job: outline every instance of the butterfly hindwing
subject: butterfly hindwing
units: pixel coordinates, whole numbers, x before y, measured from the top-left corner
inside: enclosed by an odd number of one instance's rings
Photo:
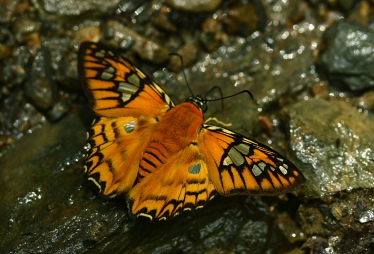
[[[146,177],[129,192],[129,197],[132,204],[132,213],[152,219],[162,220],[176,215],[185,210],[192,210],[203,207],[207,201],[214,197],[215,189],[209,178],[207,165],[204,157],[200,152],[197,146],[191,145],[169,158],[167,162],[160,167],[159,171],[154,172]]]
[[[98,186],[103,194],[113,197],[119,193],[127,193],[133,185],[138,175],[138,162],[141,158],[142,154],[138,152],[145,149],[148,139],[156,122],[153,118],[141,119],[143,118],[128,117],[114,118],[102,117],[92,125],[88,139],[89,152],[84,165],[86,169],[86,173],[90,179]]]
[[[202,152],[205,156],[208,163],[209,175],[212,182],[219,193],[225,195],[240,194],[263,195],[274,195],[293,191],[304,184],[305,179],[301,172],[292,163],[277,152],[270,148],[229,130],[220,127],[204,124],[199,143]]]
[[[89,97],[92,108],[98,115],[114,117],[126,116],[133,115],[152,116],[154,117],[164,113],[174,105],[169,97],[160,87],[126,59],[116,54],[111,50],[97,44],[89,42],[85,42],[80,45],[78,64],[79,73],[82,78],[86,92]]]

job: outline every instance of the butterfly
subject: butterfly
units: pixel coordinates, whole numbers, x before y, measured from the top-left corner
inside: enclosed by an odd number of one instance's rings
[[[92,42],[83,42],[80,47],[78,57],[78,69],[92,109],[97,116],[88,133],[87,144],[89,148],[84,167],[89,180],[93,181],[104,195],[114,197],[121,194],[126,195],[131,212],[138,216],[145,216],[153,220],[162,220],[175,216],[183,211],[201,208],[218,193],[222,195],[247,194],[256,195],[274,195],[293,191],[305,184],[305,178],[296,166],[276,151],[262,144],[222,127],[205,124],[202,108],[207,100],[199,96],[190,96],[185,103],[176,106],[165,92],[145,74],[128,60],[103,46]]]

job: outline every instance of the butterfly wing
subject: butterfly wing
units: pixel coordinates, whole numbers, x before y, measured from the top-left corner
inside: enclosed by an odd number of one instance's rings
[[[128,192],[135,182],[138,172],[138,162],[152,132],[152,129],[158,121],[158,118],[175,105],[162,89],[137,68],[131,64],[128,60],[97,44],[89,42],[83,42],[80,47],[78,61],[78,69],[93,110],[100,118],[95,122],[88,133],[88,141],[89,151],[84,166],[88,176],[101,190],[104,194],[112,196],[122,192]]]
[[[220,127],[204,124],[200,134],[198,143],[201,151],[206,159],[209,176],[219,194],[227,195],[240,194],[263,195],[274,195],[293,191],[305,183],[305,178],[295,165],[274,150],[262,144],[258,143],[239,134]]]
[[[93,124],[88,134],[88,139],[87,144],[89,147],[88,155],[84,163],[84,167],[89,180],[92,180],[99,188],[103,194],[113,197],[120,193],[126,193],[131,189],[135,182],[139,171],[139,164],[142,154],[140,151],[144,150],[152,133],[153,126],[157,123],[153,118],[147,119],[130,117],[111,118],[102,117]]]
[[[141,216],[145,216],[151,219],[163,220],[178,214],[182,211],[188,210],[192,210],[203,207],[205,203],[215,196],[215,189],[209,177],[207,165],[205,159],[198,146],[190,145],[173,156],[168,158],[168,161],[158,170],[147,176],[129,192],[130,203],[132,203],[132,213]]]
[[[145,216],[151,219],[166,219],[171,216],[176,216],[180,211],[189,210],[201,207],[214,196],[216,192],[225,195],[243,194],[260,195],[274,195],[293,191],[304,184],[305,180],[301,172],[289,161],[272,149],[226,129],[204,124],[195,142],[168,160],[159,170],[147,176],[130,191],[129,195],[132,206],[132,212],[137,215]]]
[[[128,60],[116,54],[111,50],[92,42],[83,42],[79,48],[78,69],[91,104],[91,106],[95,113],[102,116],[114,117],[127,116],[147,116],[156,117],[170,109],[174,104],[164,91],[154,82]]]

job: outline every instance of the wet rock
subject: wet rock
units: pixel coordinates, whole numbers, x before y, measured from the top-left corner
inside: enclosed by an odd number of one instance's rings
[[[286,1],[278,0],[269,2],[267,1],[262,1],[262,3],[266,13],[266,17],[271,21],[272,21],[274,25],[282,24],[286,24],[290,22],[290,21],[294,22],[298,22],[304,18],[305,12],[305,5],[302,1],[292,0]]]
[[[15,33],[15,37],[18,42],[25,43],[29,39],[31,35],[35,33],[39,33],[41,28],[41,24],[40,23],[33,20],[27,19],[17,19],[15,23],[14,21],[13,28]]]
[[[227,16],[224,16],[223,22],[226,32],[230,34],[238,34],[244,36],[248,36],[254,32],[259,29],[259,23],[260,23],[259,19],[265,16],[265,13],[259,13],[258,9],[255,5],[251,3],[245,4],[240,4],[230,9]]]
[[[211,18],[207,18],[202,24],[201,28],[202,32],[200,34],[200,41],[205,49],[209,52],[215,51],[221,44],[222,38],[224,36],[222,32],[222,25],[217,19]]]
[[[374,113],[374,91],[370,91],[357,98],[354,103],[357,108],[361,111]]]
[[[348,87],[352,90],[360,90],[374,88],[374,75],[373,71],[374,67],[374,31],[361,25],[355,23],[342,20],[330,27],[326,32],[324,39],[326,49],[322,54],[320,64],[326,71],[331,84],[341,89]]]
[[[73,2],[69,0],[32,0],[34,6],[42,13],[46,14],[51,15],[51,14],[59,16],[77,16],[83,13],[90,13],[91,17],[97,15],[97,16],[101,15],[106,14],[113,10],[122,1],[118,0],[99,1],[93,0],[82,0],[78,2]]]
[[[82,84],[79,82],[81,81],[78,75],[77,64],[77,55],[76,51],[71,50],[65,54],[63,58],[59,61],[59,66],[58,66],[56,78],[58,82],[59,82],[68,89],[77,91],[78,90],[82,90]]]
[[[88,184],[82,176],[84,171],[81,167],[82,149],[85,139],[85,127],[82,121],[90,120],[87,116],[88,108],[81,108],[78,114],[87,118],[83,119],[77,115],[71,115],[63,119],[57,124],[46,123],[43,127],[26,136],[0,160],[0,165],[7,178],[2,178],[1,187],[5,194],[0,196],[0,214],[5,215],[0,218],[1,225],[0,232],[3,236],[0,246],[4,252],[19,252],[26,249],[30,252],[50,252],[71,253],[92,251],[99,253],[121,252],[158,253],[187,251],[191,253],[205,253],[209,250],[213,253],[241,252],[262,253],[284,245],[282,234],[275,225],[266,203],[255,197],[216,197],[208,206],[193,213],[185,213],[169,221],[158,223],[150,223],[147,218],[131,219],[126,208],[124,197],[108,200],[98,195],[96,186]]]
[[[199,46],[196,44],[192,43],[188,43],[182,47],[177,51],[178,54],[182,56],[184,65],[185,68],[190,67],[193,63],[197,61],[197,59],[199,51]],[[180,71],[182,68],[182,63],[180,58],[175,56],[171,58],[169,64],[169,69],[173,71]]]
[[[40,127],[46,120],[45,118],[34,106],[27,102],[27,98],[25,98],[23,91],[20,89],[15,89],[5,96],[3,95],[2,99],[0,102],[0,107],[1,111],[0,116],[0,124],[1,134],[3,135],[12,137],[12,140],[17,140],[22,138],[25,132],[31,132],[36,129]],[[5,142],[3,147],[0,147],[0,156],[7,151],[7,149],[11,143]]]
[[[336,1],[338,5],[344,9],[346,11],[352,10],[353,6],[357,1],[355,0],[338,0]]]
[[[373,189],[357,189],[347,192],[340,192],[336,194],[328,195],[321,199],[310,199],[300,206],[298,213],[299,222],[304,233],[310,238],[304,245],[302,249],[309,249],[313,252],[318,253],[324,253],[328,251],[331,253],[351,253],[355,254],[364,253],[370,253],[374,246],[373,235],[374,237],[374,225],[372,213],[372,207],[374,206]]]
[[[370,4],[368,1],[361,1],[356,5],[358,5],[357,8],[354,8],[352,13],[350,13],[349,18],[348,16],[347,20],[366,26],[367,26],[371,23],[370,22],[372,16],[372,12]]]
[[[171,6],[171,7],[182,11],[191,12],[206,12],[213,11],[218,8],[221,4],[223,0],[190,0],[192,1],[184,0],[167,0],[166,3]]]
[[[11,50],[9,46],[1,44],[0,45],[0,59],[1,61],[6,59],[9,58],[10,54],[11,54]]]
[[[63,231],[72,237],[77,236],[76,227],[66,221],[66,216],[71,218],[70,222],[77,221],[85,221],[74,210],[74,206],[69,202],[69,198],[80,195],[79,187],[82,182],[82,177],[76,174],[80,171],[78,163],[75,168],[68,166],[76,162],[83,156],[79,153],[84,143],[85,129],[77,116],[71,116],[54,125],[46,123],[39,129],[32,133],[27,135],[17,143],[16,147],[10,151],[1,159],[0,164],[2,170],[8,177],[1,179],[1,188],[3,195],[1,195],[0,214],[5,215],[0,218],[2,227],[0,235],[4,236],[1,245],[2,251],[9,252],[17,252],[26,248],[31,252],[53,252],[50,246],[51,242],[59,246],[65,241],[69,241],[70,237],[62,237],[67,240],[53,238]],[[41,233],[38,228],[43,225],[48,225]],[[52,210],[47,208],[51,203],[55,204]],[[70,216],[74,214],[74,220]]]
[[[28,7],[29,4],[28,1],[1,1],[0,4],[0,22],[3,23],[10,22],[13,16],[14,17],[15,16],[17,12],[21,14],[24,10],[24,6]]]
[[[371,203],[369,207],[361,200],[357,200],[356,208],[355,211],[354,216],[355,214],[355,219],[361,223],[374,222],[374,210],[372,205]]]
[[[73,42],[72,40],[71,45],[73,45],[77,47],[84,41],[88,41],[97,42],[100,40],[100,32],[101,32],[99,27],[94,25],[89,25],[77,30],[74,35]]]
[[[25,80],[27,76],[26,70],[24,68],[19,62],[19,58],[13,58],[11,57],[4,63],[2,67],[3,75],[0,75],[0,82],[4,84],[2,88],[2,92],[4,92],[4,94],[9,94],[11,90],[12,89],[21,85]]]
[[[343,190],[350,190],[354,188],[365,187],[369,188],[374,186],[374,173],[372,169],[374,166],[374,153],[372,144],[374,143],[374,131],[372,127],[374,123],[373,119],[364,114],[360,113],[354,108],[347,103],[338,101],[330,102],[318,99],[309,99],[311,100],[301,101],[289,108],[286,112],[289,119],[290,137],[290,141],[291,149],[301,163],[299,167],[303,173],[308,177],[307,185],[303,188],[303,192],[309,195],[322,195]]]
[[[29,75],[29,78],[25,84],[25,92],[27,97],[29,97],[33,104],[37,107],[45,110],[51,108],[57,100],[57,86],[55,82],[52,77],[54,71],[50,65],[51,61],[49,50],[46,48],[42,48],[36,55],[33,61]]]
[[[130,47],[136,53],[144,60],[158,64],[166,62],[169,58],[169,51],[165,47],[158,43],[148,38],[142,36],[133,30],[130,29],[115,21],[107,21],[104,31],[108,32],[110,30],[112,34],[111,39],[107,41],[109,44],[118,48],[123,48],[123,45],[128,45],[125,47]]]
[[[287,29],[282,32],[285,36],[274,37],[272,34],[265,33],[254,40],[251,45],[243,55],[243,60],[247,59],[247,64],[240,67],[250,71],[252,79],[250,83],[251,90],[255,95],[256,102],[265,110],[270,109],[276,104],[282,105],[287,104],[287,102],[309,86],[319,80],[313,61],[313,51],[307,38],[302,39],[296,35],[291,35]]]
[[[157,26],[165,30],[173,33],[178,31],[178,29],[176,25],[170,21],[168,19],[167,15],[163,14],[159,14],[154,17],[153,16],[152,22]]]
[[[70,108],[66,101],[59,101],[55,103],[54,103],[53,107],[47,112],[48,119],[52,122],[54,122],[61,119],[61,118],[67,114]]]

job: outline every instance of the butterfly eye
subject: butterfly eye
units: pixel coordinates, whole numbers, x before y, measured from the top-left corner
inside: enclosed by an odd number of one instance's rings
[[[191,166],[190,166],[189,170],[188,170],[190,174],[192,174],[196,175],[200,173],[200,170],[202,165],[199,161],[199,163],[196,163]]]
[[[130,122],[124,125],[124,129],[126,133],[131,133],[135,130],[136,124],[136,122],[134,121],[130,121]]]

